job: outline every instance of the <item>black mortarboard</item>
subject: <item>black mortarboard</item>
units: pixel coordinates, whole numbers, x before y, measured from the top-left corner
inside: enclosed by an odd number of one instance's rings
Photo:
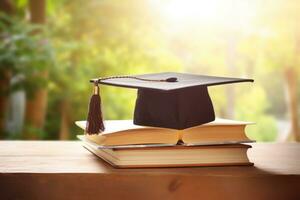
[[[134,115],[134,124],[145,126],[150,126],[166,128],[183,129],[207,123],[215,119],[215,115],[213,105],[209,95],[207,87],[215,85],[226,84],[240,82],[253,82],[253,79],[232,78],[200,75],[169,72],[158,73],[142,75],[126,76],[119,76],[100,78],[89,80],[95,84],[94,94],[91,100],[89,110],[86,132],[89,134],[95,134],[104,130],[102,118],[98,84],[110,85],[115,86],[138,89]]]

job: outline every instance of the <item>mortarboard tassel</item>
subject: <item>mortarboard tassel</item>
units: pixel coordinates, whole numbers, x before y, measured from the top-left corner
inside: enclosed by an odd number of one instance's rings
[[[104,126],[102,114],[101,105],[101,98],[100,98],[98,81],[95,81],[94,83],[94,87],[93,94],[91,97],[89,105],[88,118],[87,116],[86,133],[88,134],[97,134],[103,131],[104,131]]]
[[[158,80],[154,79],[138,78],[139,77],[129,76],[113,76],[111,77],[106,77],[93,80],[89,81],[94,84],[94,91],[92,96],[90,100],[86,128],[86,133],[89,134],[97,134],[103,132],[105,128],[104,126],[102,114],[101,105],[101,101],[99,87],[99,82],[102,80],[112,79],[123,78],[129,78],[138,80],[142,81],[163,82],[177,82],[177,78],[176,77],[172,77],[165,79]]]

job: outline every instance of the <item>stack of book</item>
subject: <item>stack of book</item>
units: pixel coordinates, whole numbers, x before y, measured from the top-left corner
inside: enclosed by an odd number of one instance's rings
[[[85,134],[77,137],[83,142],[84,147],[99,157],[113,166],[119,168],[133,168],[156,167],[176,167],[199,166],[215,166],[238,165],[252,165],[247,156],[247,150],[252,147],[246,143],[254,142],[248,138],[245,131],[247,125],[252,124],[249,122],[244,122],[217,118],[212,122],[180,130],[174,129],[134,125],[132,120],[115,120],[105,121],[105,131],[100,134],[94,135]],[[86,121],[77,121],[76,125],[85,130],[86,126]]]
[[[246,136],[245,128],[250,123],[223,119],[216,119],[212,102],[207,88],[212,86],[243,82],[253,82],[253,79],[221,77],[173,72],[163,72],[150,74],[123,76],[100,77],[90,80],[94,88],[89,107],[87,122],[83,121],[76,122],[78,126],[85,130],[85,134],[79,137],[87,149],[112,165],[119,168],[148,167],[213,166],[236,165],[251,165],[246,152],[252,146],[243,144],[252,141]],[[133,120],[103,121],[102,114],[99,84],[137,89],[137,95],[134,112]]]

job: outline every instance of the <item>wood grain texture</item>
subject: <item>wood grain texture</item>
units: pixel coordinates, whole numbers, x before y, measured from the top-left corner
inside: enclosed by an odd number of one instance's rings
[[[206,199],[300,199],[300,144],[293,143],[271,144],[252,144],[253,148],[249,150],[250,161],[255,163],[255,166],[233,167],[211,167],[136,169],[116,169],[107,164],[83,148],[79,142],[44,142],[0,141],[0,191],[1,199],[195,199],[199,198]]]

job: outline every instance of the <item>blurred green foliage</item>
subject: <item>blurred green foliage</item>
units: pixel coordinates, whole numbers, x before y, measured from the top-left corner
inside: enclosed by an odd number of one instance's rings
[[[53,66],[54,61],[53,52],[54,51],[52,47],[45,38],[48,37],[44,27],[32,24],[25,20],[23,20],[18,17],[13,17],[0,13],[0,31],[1,35],[0,52],[0,77],[3,77],[5,72],[9,71],[12,77],[18,75],[20,78],[12,85],[11,89],[12,91],[20,89],[25,90],[29,98],[33,91],[40,87],[45,87],[47,80],[46,80],[36,75],[43,70]],[[33,34],[38,31],[40,34]]]

